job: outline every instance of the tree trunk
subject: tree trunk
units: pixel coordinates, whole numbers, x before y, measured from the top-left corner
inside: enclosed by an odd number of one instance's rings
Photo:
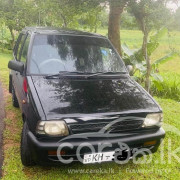
[[[108,33],[108,37],[112,43],[119,53],[121,56],[122,54],[121,44],[120,37],[120,21],[121,15],[125,6],[127,2],[122,0],[123,1],[118,2],[120,1],[110,1],[110,9],[109,18]]]
[[[10,26],[9,28],[11,35],[12,38],[11,47],[13,50],[15,43],[15,36],[12,28]]]
[[[65,17],[61,12],[60,15],[63,21],[63,28],[67,28],[67,22]]]
[[[142,47],[143,55],[146,61],[147,70],[145,80],[145,88],[149,93],[150,91],[150,80],[151,68],[151,64],[150,59],[148,55],[147,47],[148,39],[148,32],[146,31],[144,31],[143,43]]]

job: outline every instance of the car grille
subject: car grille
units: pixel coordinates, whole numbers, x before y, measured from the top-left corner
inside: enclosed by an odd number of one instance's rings
[[[129,130],[133,130],[141,128],[143,123],[143,120],[122,120],[124,121],[117,122],[111,126],[107,127],[109,128],[105,128],[107,125],[111,122],[105,122],[93,123],[75,124],[70,124],[70,129],[71,129],[73,134],[87,133],[96,132],[100,131],[103,127],[104,128],[107,130],[105,131],[112,133],[116,133],[125,131]]]

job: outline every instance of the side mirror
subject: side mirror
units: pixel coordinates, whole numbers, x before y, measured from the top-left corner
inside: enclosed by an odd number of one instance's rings
[[[9,69],[20,72],[20,74],[22,74],[24,70],[24,64],[22,62],[14,61],[16,60],[11,60],[10,62],[9,60],[8,67]]]
[[[132,65],[127,65],[127,69],[130,75],[133,75],[133,70],[134,70]]]

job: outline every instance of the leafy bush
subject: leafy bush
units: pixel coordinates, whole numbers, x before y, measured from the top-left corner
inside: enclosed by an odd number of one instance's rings
[[[180,101],[180,74],[172,73],[164,73],[160,75],[163,77],[163,81],[155,81],[157,80],[152,81],[151,91],[153,95],[159,96],[160,97],[173,99],[177,101]]]
[[[136,50],[132,50],[125,44],[122,45],[123,53],[123,60],[125,61],[126,65],[132,65],[134,70],[132,73],[135,77],[134,77],[136,81],[142,84],[142,86],[144,86],[146,74],[147,72],[147,67],[146,62],[143,56],[142,49],[142,48]],[[158,74],[159,70],[158,69],[159,65],[166,63],[166,62],[174,59],[174,57],[179,56],[179,53],[174,51],[171,51],[170,53],[156,60],[151,63],[151,73],[150,75],[151,85],[153,82],[154,86],[161,84],[162,82],[163,84],[163,78]],[[167,30],[166,28],[162,28],[149,38],[148,44],[147,46],[148,56],[151,56],[155,50],[159,47],[159,41],[166,33],[167,35]]]
[[[11,45],[12,39],[9,31],[3,24],[0,28],[0,48],[3,49],[11,49]]]

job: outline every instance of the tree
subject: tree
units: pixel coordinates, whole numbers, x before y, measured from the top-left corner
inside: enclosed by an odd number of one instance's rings
[[[99,0],[56,0],[58,1],[50,0],[9,0],[3,1],[5,0],[0,0],[0,14],[2,18],[9,30],[11,34],[12,41],[11,46],[14,47],[15,37],[15,32],[22,30],[26,26],[31,26],[35,25],[44,26],[51,26],[69,28],[79,28],[79,19],[83,19],[86,24],[87,22],[87,27],[89,27],[91,31],[96,31],[98,23],[100,23],[98,19],[98,15],[102,8],[98,5],[100,5]]]
[[[68,1],[62,0],[56,1],[46,0],[42,1],[40,0],[36,0],[37,9],[39,16],[38,25],[41,26],[53,26],[66,28],[69,27],[76,27],[77,21],[77,17],[75,16],[79,13],[77,12],[75,12],[75,7],[72,7],[70,2]]]
[[[66,28],[79,28],[79,22],[86,22],[90,27],[95,24],[96,20],[96,16],[101,9],[99,7],[99,1],[95,0],[56,0],[58,1],[47,0],[41,1],[43,0],[35,0],[37,5],[40,18],[39,17],[40,21],[39,24],[45,26],[54,26]]]
[[[70,0],[67,2],[71,3],[69,2],[73,1],[76,8],[79,7],[78,9],[89,11],[93,9],[97,8],[99,11],[103,9],[103,7],[105,8],[109,7],[110,9],[109,15],[108,30],[108,37],[112,43],[119,53],[121,56],[122,54],[121,46],[120,33],[120,23],[121,15],[123,11],[125,6],[128,4],[129,0]],[[95,20],[93,24],[97,23],[99,22]],[[95,12],[96,15],[97,13],[97,11],[93,11]],[[93,20],[93,18],[90,19]],[[76,10],[77,13],[77,9]],[[99,8],[100,7],[102,8]],[[88,23],[89,25],[89,22]]]
[[[146,62],[147,69],[146,71],[145,84],[145,88],[149,93],[150,89],[150,82],[151,66],[151,62],[147,49],[149,33],[154,29],[159,29],[163,26],[168,22],[170,16],[168,15],[170,14],[168,9],[167,9],[165,5],[165,1],[161,0],[157,1],[153,0],[131,0],[130,5],[131,9],[131,13],[135,16],[138,23],[139,27],[143,33],[142,53],[143,56]]]
[[[173,24],[171,24],[173,27],[175,29],[179,31],[180,31],[180,7],[179,7],[174,14],[174,20]]]
[[[99,15],[99,20],[101,23],[101,27],[107,29],[108,25],[109,12],[108,11],[105,7],[104,10],[103,8]]]
[[[37,5],[39,8],[39,14],[42,14],[42,16],[40,24],[45,25],[65,27],[72,28],[79,28],[79,21],[82,25],[83,23],[83,28],[87,29],[87,27],[92,31],[96,32],[97,28],[100,23],[99,18],[99,14],[103,9],[104,8],[110,7],[108,32],[108,36],[112,43],[115,47],[121,56],[122,52],[121,53],[120,31],[120,21],[121,15],[125,6],[126,6],[129,0],[56,0],[58,1],[46,0],[43,1],[39,0],[35,0]]]
[[[138,27],[136,19],[133,15],[126,11],[125,13],[124,11],[121,17],[120,26],[122,29],[126,29],[130,30],[139,29],[139,27]]]
[[[84,29],[88,29],[92,32],[96,33],[99,26],[100,28],[101,24],[102,26],[104,22],[100,20],[104,20],[103,19],[101,19],[105,17],[101,17],[102,7],[98,6],[97,7],[86,12],[81,14],[80,17],[80,19],[78,21],[80,26]],[[107,24],[107,21],[106,22]]]
[[[60,0],[55,3],[53,2],[55,1],[46,0],[42,3],[47,5],[48,11],[51,11],[51,15],[56,12],[56,18],[60,16],[63,21],[64,21],[63,26],[66,27],[74,27],[75,23],[78,27],[77,20],[78,19],[83,21],[82,21],[87,23],[86,26],[89,26],[91,31],[96,31],[97,26],[99,22],[98,19],[98,11],[101,11],[105,6],[105,8],[110,7],[109,19],[108,28],[108,36],[112,43],[115,47],[121,56],[122,52],[121,50],[120,31],[120,21],[121,15],[125,7],[129,1],[130,0],[67,0]],[[46,3],[44,2],[49,2],[50,3]]]
[[[119,0],[113,1],[115,0],[110,0],[110,9],[109,18],[108,33],[108,37],[119,53],[121,56],[122,54],[121,46],[120,35],[120,21],[121,15],[123,11],[125,6],[127,5],[128,1],[126,0]]]
[[[0,0],[0,13],[2,18],[5,23],[6,26],[8,27],[11,34],[12,40],[11,46],[13,48],[15,40],[15,36],[14,31],[19,31],[26,26],[34,24],[36,17],[37,19],[36,8],[33,1],[15,0],[9,0],[3,1],[5,0]]]

